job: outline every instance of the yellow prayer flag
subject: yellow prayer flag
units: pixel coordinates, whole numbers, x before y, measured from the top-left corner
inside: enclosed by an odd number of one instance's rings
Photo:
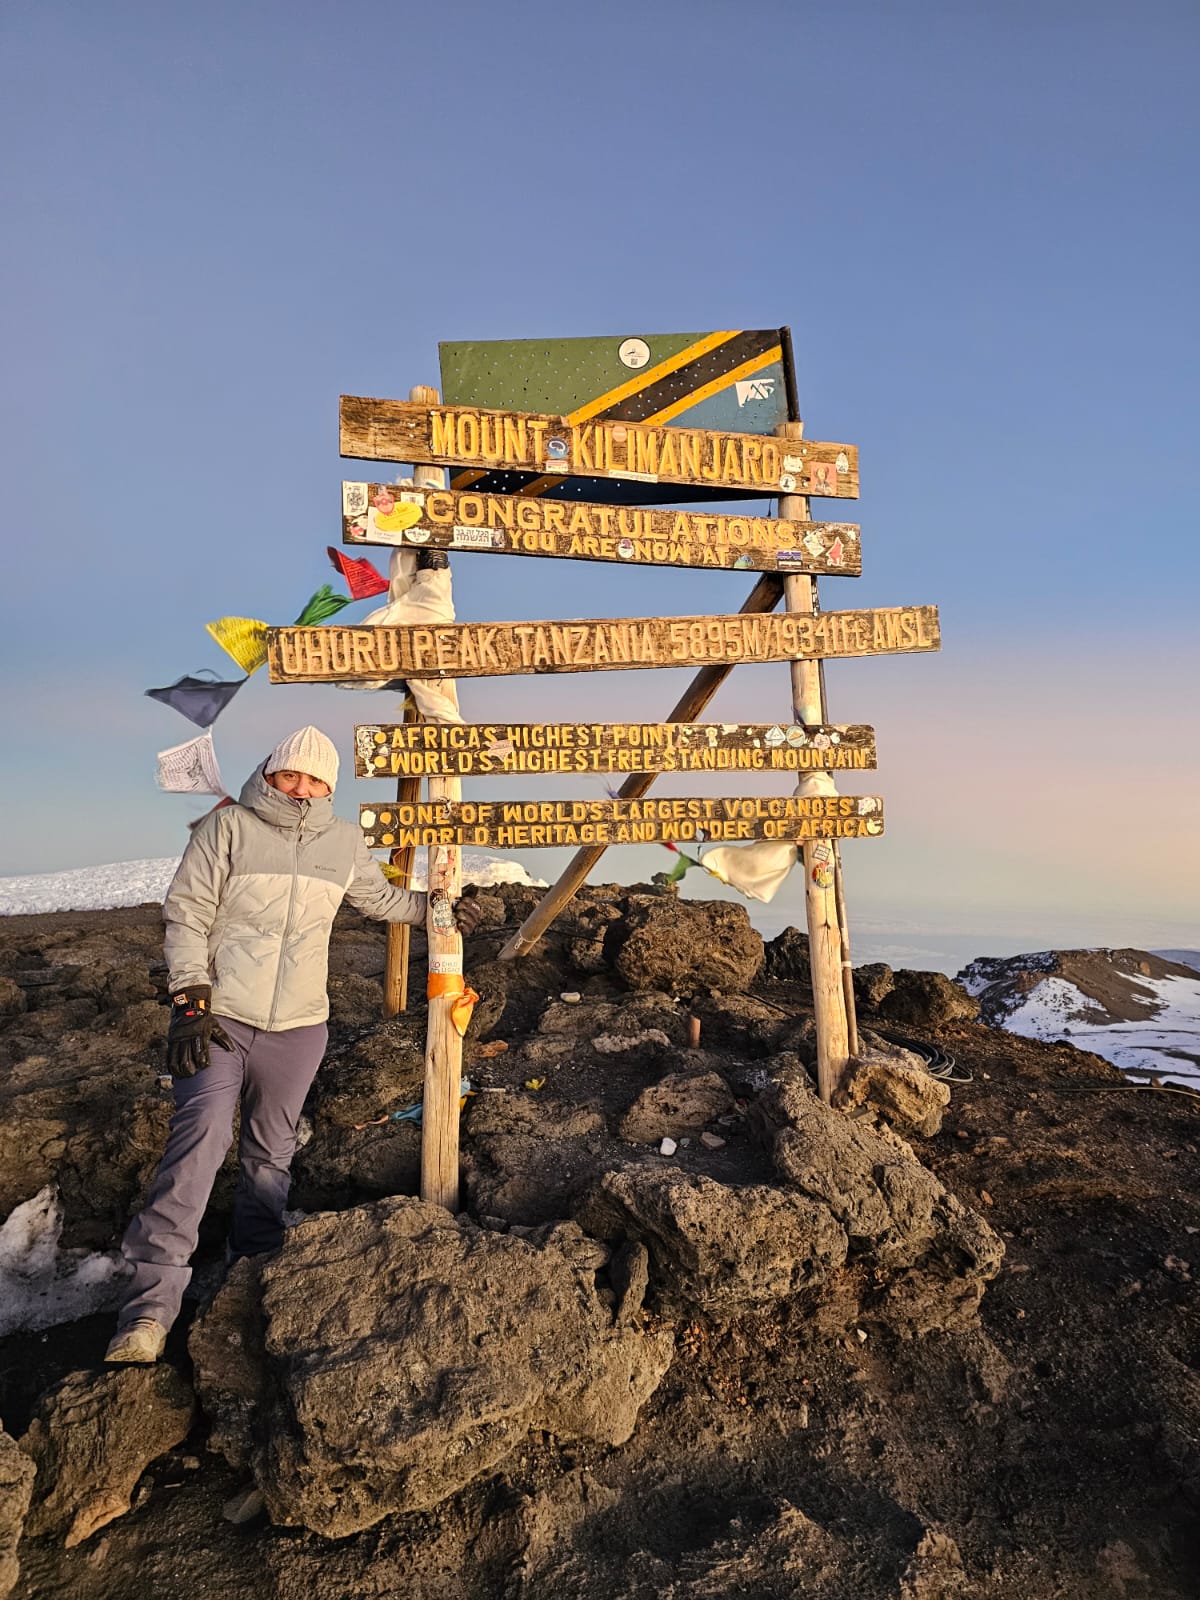
[[[267,622],[231,615],[206,624],[206,629],[214,639],[249,676],[267,662]]]

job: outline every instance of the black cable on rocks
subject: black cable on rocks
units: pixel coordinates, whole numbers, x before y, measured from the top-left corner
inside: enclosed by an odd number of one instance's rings
[[[965,1068],[959,1069],[954,1057],[936,1046],[912,1039],[884,1028],[868,1025],[871,1029],[889,1042],[920,1057],[930,1075],[943,1081],[958,1083],[968,1083],[973,1081],[973,1075]]]

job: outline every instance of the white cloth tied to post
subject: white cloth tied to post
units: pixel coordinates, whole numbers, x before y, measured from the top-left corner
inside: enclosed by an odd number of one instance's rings
[[[743,845],[718,845],[703,852],[702,866],[714,876],[747,897],[768,903],[779,890],[800,857],[800,846],[788,841],[762,840]],[[795,791],[799,797],[831,796],[837,792],[832,776],[823,770],[802,775]]]

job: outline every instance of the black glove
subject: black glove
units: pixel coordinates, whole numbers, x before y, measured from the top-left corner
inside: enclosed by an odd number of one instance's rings
[[[167,1032],[166,1065],[173,1078],[189,1077],[210,1065],[209,1049],[211,1039],[221,1048],[232,1051],[233,1045],[210,1011],[211,985],[194,985],[171,995],[171,1014]]]
[[[484,920],[484,910],[481,900],[473,896],[472,898],[461,898],[454,904],[453,911],[456,926],[458,931],[464,938],[472,935]]]

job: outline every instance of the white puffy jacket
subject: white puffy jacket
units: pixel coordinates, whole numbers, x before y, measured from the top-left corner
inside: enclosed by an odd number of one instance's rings
[[[267,784],[261,765],[242,788],[238,803],[212,813],[197,827],[164,898],[165,944],[172,993],[196,983],[212,985],[212,1011],[265,1030],[283,1030],[323,1022],[328,1016],[328,945],[334,917],[344,897],[365,915],[385,921],[421,924],[425,918],[426,895],[389,886],[355,826],[333,816],[331,797],[296,802]]]

